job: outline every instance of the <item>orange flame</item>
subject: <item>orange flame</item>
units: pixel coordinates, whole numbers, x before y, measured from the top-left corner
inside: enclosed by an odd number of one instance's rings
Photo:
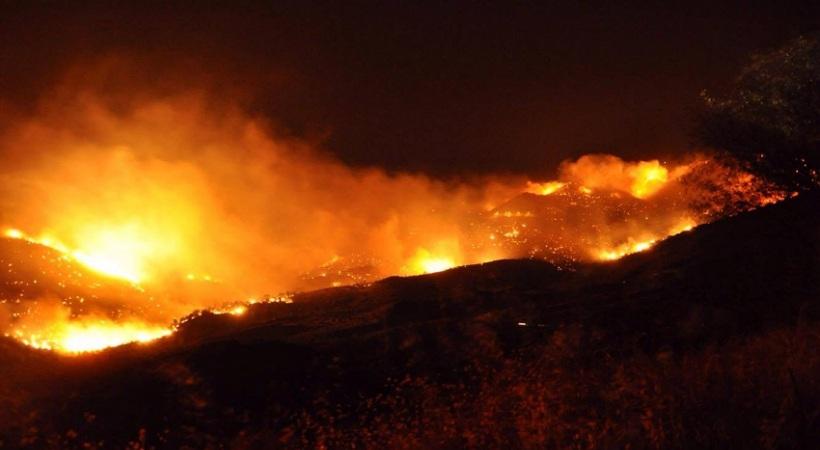
[[[627,255],[648,250],[656,243],[656,239],[637,241],[630,239],[630,240],[613,248],[596,251],[594,256],[598,259],[605,261],[610,261],[619,259]]]
[[[15,329],[5,334],[29,346],[40,349],[52,350],[67,354],[75,354],[93,352],[134,342],[141,343],[146,343],[172,334],[173,329],[149,324],[139,321],[119,321],[115,322],[108,319],[91,319],[79,320],[64,319],[52,321],[36,330],[30,331],[26,327]]]
[[[136,284],[145,279],[146,271],[146,264],[142,257],[150,253],[151,240],[135,231],[127,229],[121,230],[101,230],[97,235],[89,234],[82,247],[78,249],[70,248],[60,240],[47,234],[36,237],[31,236],[16,228],[7,228],[4,233],[7,238],[18,239],[45,246],[57,251],[67,257],[71,258],[90,269],[105,275],[129,281]]]
[[[666,233],[662,236],[640,240],[630,238],[625,242],[613,247],[594,250],[593,253],[594,258],[603,261],[611,261],[619,259],[627,255],[648,250],[654,246],[659,240],[685,232],[692,230],[698,224],[692,219],[687,217],[682,219],[676,224]]]
[[[656,160],[652,161],[640,162],[634,167],[630,168],[630,175],[633,179],[630,191],[636,198],[645,198],[655,193],[663,187],[668,182],[668,170],[664,167]]]
[[[69,316],[44,319],[26,329],[12,319],[4,331],[28,344],[66,351],[84,351],[162,336],[173,328],[159,326],[195,309],[240,317],[248,313],[247,305],[215,306],[233,298],[370,281],[395,274],[416,275],[494,259],[533,257],[564,261],[612,260],[650,247],[667,236],[717,218],[736,197],[754,206],[783,197],[748,196],[760,186],[756,177],[712,177],[717,185],[737,184],[728,190],[730,200],[715,196],[708,206],[692,206],[707,190],[690,193],[680,181],[696,164],[675,164],[658,160],[629,162],[611,155],[586,155],[561,165],[557,179],[535,182],[512,176],[487,177],[470,183],[447,182],[420,175],[392,174],[380,170],[351,168],[303,142],[274,135],[258,118],[248,116],[239,106],[217,102],[202,92],[185,91],[175,96],[125,95],[112,105],[109,98],[73,79],[44,101],[34,116],[6,125],[0,140],[0,163],[16,169],[0,172],[4,222],[19,228],[6,229],[4,236],[50,247],[69,259],[98,273],[140,285],[156,309],[150,317],[130,305],[128,318],[108,319]],[[60,304],[64,299],[26,299]],[[716,162],[706,169],[720,171]]]
[[[457,265],[456,260],[451,256],[445,253],[432,253],[424,248],[419,248],[409,262],[407,272],[410,274],[426,274],[444,271],[452,268]]]
[[[541,183],[537,183],[529,181],[527,184],[526,192],[544,196],[549,195],[563,188],[567,184],[559,181],[553,181]]]

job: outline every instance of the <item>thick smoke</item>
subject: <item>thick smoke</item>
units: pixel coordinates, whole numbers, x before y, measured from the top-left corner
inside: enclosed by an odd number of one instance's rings
[[[322,152],[320,143],[278,134],[276,124],[247,112],[245,91],[178,77],[149,82],[145,68],[115,59],[72,69],[28,114],[12,115],[0,136],[0,226],[14,235],[57,249],[89,267],[136,284],[111,287],[104,296],[96,281],[66,298],[32,296],[30,305],[3,300],[8,329],[25,332],[29,343],[39,334],[64,343],[71,336],[113,332],[110,343],[139,330],[138,323],[165,324],[194,310],[267,294],[368,281],[391,275],[408,275],[441,270],[452,266],[513,257],[540,257],[556,262],[611,259],[645,248],[660,239],[727,213],[769,202],[759,180],[736,168],[699,154],[676,161],[627,162],[610,155],[588,155],[561,165],[556,181],[535,184],[516,176],[482,177],[470,180],[439,180],[416,174],[390,174],[375,168],[351,168]],[[85,291],[97,293],[87,302]],[[21,278],[36,286],[36,278]],[[96,319],[73,323],[79,317]]]
[[[30,234],[56,236],[71,249],[102,248],[128,255],[121,263],[150,284],[170,283],[184,277],[206,277],[236,295],[250,295],[299,288],[303,274],[344,257],[359,254],[374,276],[413,272],[408,266],[417,252],[436,252],[445,247],[457,264],[466,261],[460,228],[470,216],[514,195],[522,180],[459,182],[436,181],[420,175],[390,175],[376,169],[356,169],[345,166],[304,141],[277,136],[271,124],[244,113],[238,105],[201,88],[183,88],[176,92],[105,92],[86,84],[86,80],[100,80],[97,72],[83,78],[75,71],[70,78],[46,94],[34,114],[9,127],[2,140],[3,172],[0,177],[2,224]]]

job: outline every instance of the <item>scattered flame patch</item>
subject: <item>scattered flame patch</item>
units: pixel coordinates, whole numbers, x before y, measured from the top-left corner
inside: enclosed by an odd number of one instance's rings
[[[72,249],[57,239],[46,234],[39,237],[33,237],[18,229],[9,228],[3,233],[7,238],[20,239],[47,247],[57,251],[67,257],[71,258],[88,268],[97,272],[111,277],[118,278],[137,284],[144,279],[145,271],[138,255],[145,246],[138,236],[134,236],[127,233],[121,234],[113,231],[103,232],[86,242],[86,246],[81,249]]]
[[[645,251],[652,247],[657,241],[654,239],[640,241],[636,241],[631,239],[629,241],[609,249],[600,250],[595,253],[596,258],[603,261],[611,261],[619,259],[627,255],[640,252]]]
[[[434,254],[424,248],[420,248],[412,258],[408,266],[408,272],[411,274],[426,274],[439,272],[447,270],[457,266],[455,259],[445,254]]]
[[[587,155],[562,164],[555,180],[525,180],[522,176],[500,175],[462,182],[438,180],[419,174],[398,174],[348,167],[305,142],[277,135],[238,105],[222,104],[200,92],[136,97],[121,103],[81,82],[68,80],[55,98],[44,97],[42,109],[5,127],[1,143],[11,157],[0,164],[15,163],[14,169],[0,173],[4,222],[15,226],[4,231],[5,238],[23,240],[55,250],[48,265],[71,265],[71,281],[59,280],[49,292],[42,289],[43,271],[16,272],[14,267],[2,267],[10,295],[3,291],[0,300],[9,313],[3,332],[29,344],[69,352],[104,348],[132,341],[145,341],[170,331],[153,323],[169,323],[192,310],[246,317],[250,310],[246,303],[215,307],[226,300],[268,293],[367,283],[393,274],[416,275],[503,258],[541,258],[562,267],[595,260],[610,260],[650,248],[670,234],[784,198],[752,175],[708,157],[693,154],[677,161],[625,161],[613,155]],[[69,308],[70,316],[42,320],[25,330],[17,323],[31,303],[43,301]],[[136,300],[99,287],[108,283],[146,294]],[[88,319],[89,302],[112,319]],[[105,276],[129,282],[132,286],[92,277],[83,267]],[[17,291],[22,285],[30,287],[28,295]]]
[[[625,242],[614,247],[595,250],[593,253],[594,258],[603,261],[613,261],[630,254],[642,252],[648,250],[654,246],[659,240],[685,232],[692,230],[697,224],[692,218],[684,218],[670,229],[668,233],[658,238],[653,238],[638,240],[630,238]]]
[[[661,165],[658,160],[644,162],[640,162],[634,167],[630,168],[631,176],[634,180],[630,189],[632,195],[638,198],[645,198],[655,193],[659,190],[667,183],[669,174],[667,169]]]
[[[44,328],[29,332],[25,327],[21,329],[16,329],[5,335],[34,348],[51,350],[67,354],[77,354],[97,351],[134,342],[145,343],[173,334],[173,329],[144,323],[137,321],[114,322],[108,319],[95,319],[73,320],[69,319],[62,321],[55,321],[47,324]]]
[[[148,323],[135,319],[126,319],[116,320],[92,316],[71,318],[66,310],[59,309],[46,314],[39,320],[15,325],[3,335],[33,348],[53,351],[70,356],[95,352],[132,343],[146,344],[171,335],[177,331],[177,326],[202,313],[186,317],[171,326],[163,326]],[[293,303],[292,297],[285,295],[249,299],[245,302],[233,303],[205,310],[212,314],[219,315],[226,314],[236,316],[244,316],[248,311],[250,306],[258,304],[281,303]]]
[[[566,183],[558,181],[551,181],[547,182],[539,183],[528,181],[527,186],[526,192],[546,196],[551,194],[561,189],[566,186]]]

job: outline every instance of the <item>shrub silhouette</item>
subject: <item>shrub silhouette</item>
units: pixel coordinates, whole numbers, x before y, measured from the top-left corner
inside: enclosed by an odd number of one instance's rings
[[[701,93],[705,106],[698,118],[695,133],[698,143],[717,149],[737,158],[752,170],[787,188],[798,191],[816,189],[820,183],[820,43],[816,34],[801,37],[770,53],[755,56],[736,81],[731,92],[723,98],[714,97],[706,92]]]

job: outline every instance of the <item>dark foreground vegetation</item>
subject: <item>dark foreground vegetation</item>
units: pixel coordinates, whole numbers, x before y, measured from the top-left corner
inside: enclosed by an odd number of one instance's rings
[[[747,168],[784,187],[798,192],[820,188],[820,31],[802,36],[771,52],[754,56],[735,81],[731,91],[724,97],[716,97],[703,91],[704,107],[696,122],[695,137],[701,145],[719,150],[744,163]]]
[[[9,340],[0,340],[0,448],[580,448],[817,448],[820,438],[820,205],[819,195],[808,193],[787,201],[698,228],[660,243],[652,250],[609,264],[591,264],[564,271],[537,260],[503,261],[410,278],[390,278],[368,286],[339,288],[297,295],[293,304],[256,304],[242,317],[203,315],[183,324],[174,337],[150,346],[131,346],[81,358],[65,358],[24,348]]]

